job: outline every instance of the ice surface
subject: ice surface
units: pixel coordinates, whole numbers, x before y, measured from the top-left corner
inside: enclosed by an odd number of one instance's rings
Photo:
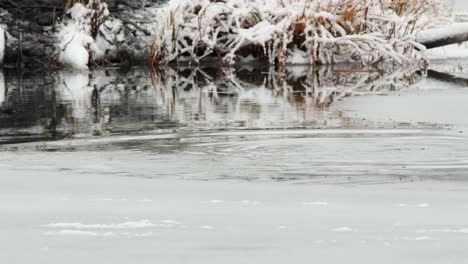
[[[0,185],[1,246],[0,258],[16,263],[78,263],[88,262],[101,263],[111,258],[114,263],[151,263],[155,261],[167,263],[180,263],[181,259],[190,259],[190,263],[252,263],[282,263],[289,261],[308,264],[311,259],[325,263],[342,263],[344,257],[350,263],[441,263],[448,255],[456,263],[462,263],[468,256],[464,246],[468,243],[467,231],[468,211],[464,209],[468,188],[466,184],[432,181],[383,185],[318,185],[265,182],[227,181],[200,181],[160,180],[97,174],[91,171],[84,173],[77,170],[62,172],[46,172],[39,170],[17,170],[14,162],[8,162],[13,167],[1,170]],[[262,201],[254,207],[229,202],[213,205],[206,202],[212,197],[219,197],[225,201],[240,201],[246,198]],[[4,153],[1,160],[15,158],[18,164],[28,159],[37,160],[37,155]],[[417,205],[423,202],[434,205],[417,211],[414,207],[394,207],[395,202]],[[318,201],[325,196],[330,206],[303,206],[302,201]],[[92,163],[102,164],[105,155],[95,154]],[[149,197],[154,203],[140,203],[141,197]],[[95,200],[98,196],[114,198],[110,201]],[[96,166],[81,160],[81,166]],[[125,202],[119,197],[128,197]]]

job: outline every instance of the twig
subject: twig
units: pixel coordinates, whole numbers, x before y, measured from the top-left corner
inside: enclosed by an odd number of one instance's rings
[[[111,15],[125,23],[133,26],[137,29],[143,32],[145,35],[150,36],[151,34],[152,33],[141,27],[136,23],[128,20],[124,18],[119,15],[115,14],[113,14]]]

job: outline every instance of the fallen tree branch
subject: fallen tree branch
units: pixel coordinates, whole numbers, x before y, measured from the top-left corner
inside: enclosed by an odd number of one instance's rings
[[[468,23],[455,23],[445,27],[433,29],[422,31],[416,35],[416,41],[423,45],[428,49],[436,48],[453,44],[461,43],[467,41],[468,41]]]

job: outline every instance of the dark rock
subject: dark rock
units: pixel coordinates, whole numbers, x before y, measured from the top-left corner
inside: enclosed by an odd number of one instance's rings
[[[22,57],[22,63],[27,66],[38,62],[46,64],[53,59],[56,44],[53,33],[50,29],[54,20],[63,17],[66,0],[0,0],[0,25],[4,25],[9,37],[7,44],[5,59],[5,63],[10,64],[17,64],[18,58]],[[126,51],[121,53],[126,55],[121,57],[123,61],[133,63],[145,63],[147,45],[141,40],[148,37],[130,24],[124,23],[126,28],[125,31],[128,37],[124,44],[120,45],[119,49]],[[111,14],[115,12],[116,16],[132,21],[133,14],[150,7],[155,6],[166,1],[156,0],[107,0]],[[19,43],[20,35],[22,39],[21,43],[22,51],[20,54]]]

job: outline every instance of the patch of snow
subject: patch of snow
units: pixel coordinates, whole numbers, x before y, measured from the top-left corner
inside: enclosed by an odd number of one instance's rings
[[[122,23],[115,19],[107,18],[109,14],[106,3],[99,2],[99,11],[92,9],[91,1],[87,6],[77,3],[66,12],[70,17],[59,24],[59,29],[57,34],[59,54],[58,60],[63,63],[77,69],[88,69],[88,65],[91,61],[95,61],[103,58],[116,50],[116,43],[123,40],[123,36]],[[104,23],[99,25],[99,32],[93,37],[92,31],[93,15],[99,12],[99,19],[107,19]]]
[[[306,65],[310,63],[309,58],[309,57],[306,51],[301,50],[295,46],[292,51],[288,51],[288,57],[286,61],[287,64],[296,65]]]
[[[180,225],[181,223],[177,221],[173,220],[164,220],[160,221],[160,223],[168,225]]]
[[[84,5],[77,3],[68,11],[72,19],[60,29],[58,33],[59,43],[59,61],[78,69],[88,69],[90,46],[94,41],[87,30],[85,25],[81,22],[87,14],[88,10]]]
[[[105,237],[112,236],[115,234],[112,232],[96,232],[77,230],[61,230],[59,231],[54,231],[46,232],[45,234],[49,236],[82,236],[101,237]]]
[[[222,200],[210,200],[209,203],[215,204],[224,203],[224,201]]]
[[[328,202],[320,201],[317,201],[313,202],[304,202],[301,204],[308,206],[306,205],[319,206],[328,206],[329,204]]]
[[[353,232],[353,229],[349,227],[340,227],[332,229],[333,232],[344,233],[348,233]]]
[[[464,44],[458,44],[450,45],[443,47],[427,50],[426,53],[428,59],[432,60],[436,60],[457,59],[468,58],[468,47],[466,43],[462,43]]]
[[[240,202],[240,203],[250,205],[257,205],[261,203],[259,201],[243,200],[241,201]]]
[[[433,29],[424,30],[417,33],[416,37],[416,41],[420,43],[428,43],[436,41],[440,39],[445,39],[452,38],[458,35],[466,34],[468,31],[468,23],[450,23],[452,24],[446,26]]]
[[[135,221],[131,221],[122,223],[100,224],[85,224],[74,222],[76,223],[53,223],[45,225],[44,227],[51,228],[62,228],[85,229],[136,229],[152,227],[158,226],[149,220],[145,219],[146,220]]]
[[[417,207],[424,208],[430,207],[430,205],[426,203],[421,203],[423,204],[418,204]]]
[[[411,241],[430,241],[434,240],[434,238],[427,236],[421,236],[419,237],[405,237],[401,238],[404,240]]]
[[[457,233],[468,234],[468,228],[452,229],[448,228],[445,228],[441,229],[431,229],[427,230],[427,229],[418,230],[415,232],[420,233]]]
[[[118,234],[121,235],[129,237],[148,237],[153,236],[153,232],[138,233],[128,232],[122,232]]]
[[[199,229],[210,230],[216,229],[212,226],[208,225],[204,225],[199,227],[201,228]]]

